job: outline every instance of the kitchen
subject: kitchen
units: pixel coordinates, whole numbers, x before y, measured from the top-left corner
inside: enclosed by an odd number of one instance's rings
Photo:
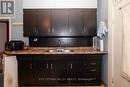
[[[81,1],[76,0],[64,1],[65,0],[60,1],[56,0],[57,1],[46,1],[44,2],[40,0],[39,1],[33,0],[27,0],[29,1],[21,0],[15,0],[15,15],[11,15],[9,18],[1,15],[0,19],[9,21],[9,40],[23,40],[26,44],[25,49],[28,49],[24,51],[15,51],[11,52],[6,50],[6,55],[4,55],[4,87],[10,87],[25,86],[44,86],[42,85],[59,86],[86,86],[91,85],[95,87],[102,87],[102,83],[107,87],[112,87],[112,65],[112,49],[111,42],[112,36],[105,33],[104,40],[104,47],[102,52],[96,49],[92,49],[93,44],[92,37],[96,35],[95,30],[93,30],[99,28],[99,24],[103,21],[108,29],[108,32],[112,32],[111,27],[111,14],[111,10],[112,0],[109,1],[105,0],[79,0]],[[85,60],[85,62],[93,61],[92,59],[100,64],[97,66],[96,67],[100,68],[98,74],[96,71],[97,76],[99,76],[98,80],[92,82],[92,84],[87,84],[90,82],[86,82],[92,79],[89,79],[86,81],[82,81],[86,79],[78,80],[74,81],[72,77],[76,77],[81,77],[85,78],[85,75],[77,74],[74,75],[75,72],[82,73],[78,71],[79,69],[83,72],[87,72],[82,70],[82,65]],[[30,63],[31,67],[35,67],[34,72],[34,76],[36,80],[33,82],[28,82],[31,81],[30,76],[31,73],[27,74],[27,72],[31,72],[33,71],[22,72],[29,66],[23,66],[25,65]],[[64,70],[58,67],[60,66],[63,68],[67,64],[70,69],[75,71],[70,71],[69,75],[71,75],[72,79],[71,81],[66,75],[62,75]],[[48,27],[48,23],[52,26],[46,31],[55,32],[50,34],[44,32],[36,29],[35,27],[38,27],[38,29],[43,26],[44,28]],[[94,27],[91,32],[82,34],[83,28],[86,22],[88,27]],[[50,20],[49,23],[48,19],[42,22],[43,15],[46,15]],[[33,28],[36,33],[35,36],[32,32],[31,28],[27,28],[33,24]],[[43,70],[45,63],[47,69],[48,67],[49,72],[45,73],[46,71]],[[43,79],[43,73],[50,75]],[[87,16],[80,16],[80,14],[85,14],[83,13],[88,12]],[[78,31],[76,31],[72,28],[77,28],[79,27]],[[68,78],[68,80],[64,80],[64,76]],[[53,72],[54,65],[57,65]],[[31,14],[31,11],[35,11],[33,14]],[[58,77],[56,76],[61,76],[62,80]],[[62,73],[59,75],[55,72]],[[91,18],[93,20],[87,20],[87,19]],[[59,31],[66,27],[63,31]],[[47,78],[53,76],[55,78]],[[28,13],[31,15],[24,15]],[[18,67],[25,67],[22,69]],[[36,20],[32,19],[36,17]],[[80,19],[86,19],[85,21]],[[50,79],[47,82],[46,79]],[[35,14],[38,15],[40,16],[35,16]],[[96,11],[97,9],[97,13],[95,13]],[[77,61],[81,61],[79,62],[77,63]],[[40,17],[41,13],[42,16]],[[73,64],[77,64],[77,67],[76,65]],[[89,22],[87,22],[90,21],[90,25]],[[69,25],[69,30],[68,28]],[[128,86],[123,86],[126,87]],[[36,22],[36,26],[35,25]]]

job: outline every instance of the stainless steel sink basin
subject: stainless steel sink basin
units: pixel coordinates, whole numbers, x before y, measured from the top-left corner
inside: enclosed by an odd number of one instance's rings
[[[64,53],[75,52],[73,50],[65,49],[50,49],[45,52],[48,52],[52,53],[55,52],[66,52]]]

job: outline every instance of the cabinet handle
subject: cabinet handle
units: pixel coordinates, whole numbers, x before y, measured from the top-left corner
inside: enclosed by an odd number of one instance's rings
[[[54,28],[52,28],[52,32],[54,32]]]
[[[96,65],[96,63],[89,63],[92,65]]]
[[[37,31],[37,29],[35,27],[34,30],[35,34]]]
[[[53,69],[53,64],[51,64],[51,69]]]
[[[92,69],[89,71],[95,72],[96,70],[97,69]]]
[[[83,31],[84,32],[86,32],[86,28],[84,24]]]
[[[72,32],[71,26],[70,28],[70,32]]]
[[[49,67],[48,63],[46,67],[48,70],[48,65]]]
[[[30,69],[32,69],[32,64],[30,64]]]
[[[48,32],[50,32],[50,28],[48,28]]]
[[[84,27],[85,29],[84,25],[85,27],[84,22],[84,15],[82,15],[82,33],[84,33]]]
[[[38,32],[37,28],[34,28],[36,34],[37,32],[38,34]]]
[[[71,70],[73,67],[73,65],[71,63],[70,66]]]

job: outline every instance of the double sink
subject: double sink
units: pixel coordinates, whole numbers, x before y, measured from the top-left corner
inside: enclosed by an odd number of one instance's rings
[[[50,49],[45,51],[51,53],[57,52],[57,53],[61,52],[60,53],[64,52],[62,53],[66,53],[75,52],[73,50],[67,49],[57,48],[59,49]]]
[[[71,53],[76,51],[74,49],[70,49],[60,48],[52,48],[46,49],[48,48],[42,49],[43,48],[38,49],[32,48],[34,49],[30,49],[30,51],[35,52],[39,52],[52,53]]]

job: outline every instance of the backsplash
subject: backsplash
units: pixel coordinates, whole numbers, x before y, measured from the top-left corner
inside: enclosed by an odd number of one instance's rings
[[[29,39],[29,46],[34,47],[87,47],[91,46],[92,48],[92,37],[50,37],[46,38],[48,37],[43,38],[31,37]]]

